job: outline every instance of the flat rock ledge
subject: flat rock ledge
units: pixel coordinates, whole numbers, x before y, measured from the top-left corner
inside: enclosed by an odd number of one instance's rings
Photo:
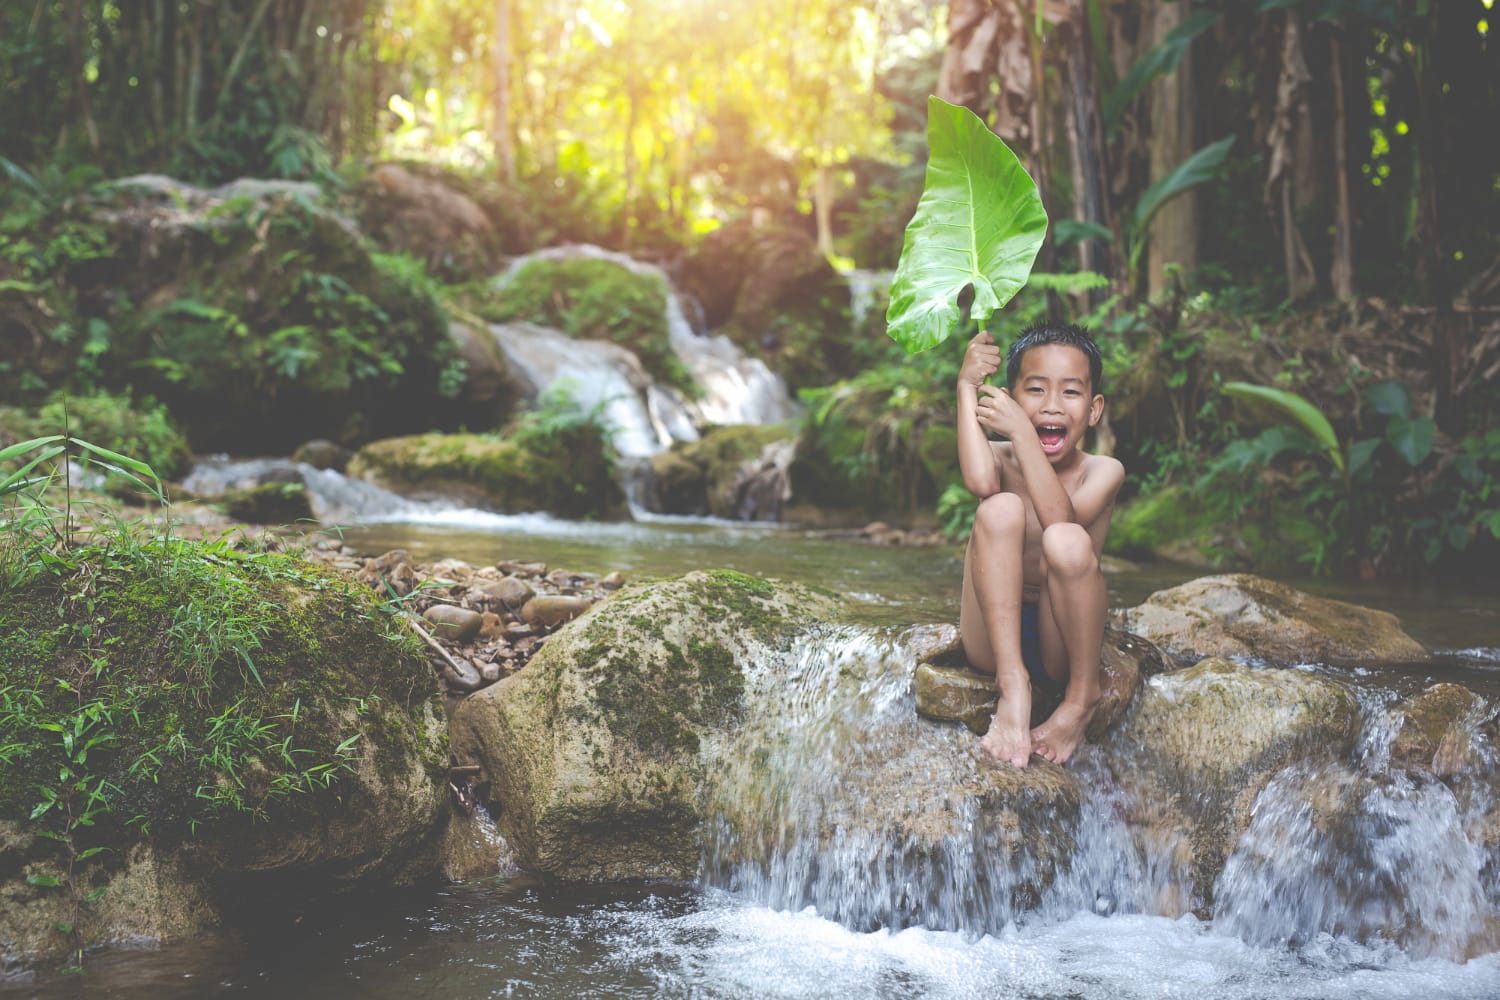
[[[940,626],[924,634],[913,682],[917,713],[927,719],[961,722],[978,735],[986,733],[999,696],[992,677],[972,671],[965,662],[956,626]],[[1142,679],[1168,669],[1169,659],[1149,641],[1115,628],[1106,628],[1101,654],[1101,702],[1087,730],[1087,738],[1095,742],[1119,722],[1130,705]],[[1034,689],[1033,725],[1039,725],[1061,700],[1061,689]]]
[[[1404,631],[1395,615],[1345,602],[1313,596],[1286,585],[1247,573],[1203,577],[1154,594],[1137,607],[1112,612],[1113,623],[1152,642],[1185,663],[1209,657],[1283,665],[1315,663],[1344,667],[1371,667],[1427,664],[1432,659],[1429,651]]]

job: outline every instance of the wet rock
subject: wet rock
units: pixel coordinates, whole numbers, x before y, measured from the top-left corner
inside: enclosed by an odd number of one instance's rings
[[[777,520],[791,493],[786,473],[795,446],[786,428],[774,425],[730,425],[710,429],[697,441],[675,443],[670,451],[651,459],[652,481],[647,493],[648,508],[667,513],[690,514],[707,513],[728,519],[751,520]]]
[[[435,637],[444,641],[459,644],[467,643],[477,636],[483,623],[482,615],[472,610],[446,604],[435,604],[423,613],[423,617],[434,626],[432,630]]]
[[[562,569],[555,569],[546,575],[545,580],[554,586],[561,588],[579,588],[587,586],[597,580],[597,576],[593,574],[580,573]]]
[[[918,714],[931,719],[960,721],[981,736],[987,731],[998,695],[993,677],[975,673],[964,664],[956,628],[952,628],[951,643],[947,633],[934,634],[929,641],[938,662],[926,661],[919,663],[913,680]],[[1101,700],[1087,730],[1087,739],[1097,741],[1123,717],[1143,677],[1165,669],[1165,656],[1150,643],[1115,629],[1106,629],[1101,655]],[[1062,689],[1033,689],[1033,726],[1045,721],[1061,699]]]
[[[745,686],[742,670],[819,614],[832,614],[832,601],[805,589],[718,570],[619,590],[587,616],[557,631],[522,670],[470,696],[455,709],[450,732],[457,759],[478,764],[496,802],[503,833],[528,868],[567,879],[694,878],[700,859],[702,740],[736,717]]]
[[[1249,822],[1251,805],[1274,773],[1294,763],[1340,759],[1352,749],[1359,711],[1354,695],[1344,684],[1306,671],[1270,668],[1256,669],[1215,657],[1183,670],[1156,674],[1143,683],[1125,725],[1110,734],[1105,744],[1119,783],[1131,792],[1129,821],[1140,839],[1177,854],[1177,866],[1191,874],[1195,905],[1205,903],[1226,858]]]
[[[620,571],[612,571],[601,578],[598,582],[599,587],[605,590],[616,590],[625,584],[625,576]]]
[[[1364,666],[1418,664],[1430,661],[1430,653],[1402,630],[1395,615],[1347,603],[1308,595],[1286,585],[1248,574],[1204,577],[1151,595],[1142,605],[1114,613],[1115,624],[1149,640],[1178,658],[1191,660],[1206,656],[1268,661],[1279,664],[1320,663],[1342,666]]]
[[[1391,747],[1391,763],[1397,766],[1426,771],[1442,778],[1466,771],[1474,759],[1475,743],[1482,725],[1494,717],[1494,712],[1483,699],[1462,685],[1439,682],[1398,706],[1395,711],[1403,720]]]
[[[579,616],[590,608],[591,602],[585,598],[565,595],[539,595],[526,602],[521,611],[521,617],[529,624],[540,629],[552,629]]]
[[[480,668],[481,677],[485,683],[493,683],[497,681],[501,678],[503,672],[501,665],[491,660],[483,664]]]
[[[405,253],[423,259],[429,272],[455,279],[475,278],[491,273],[501,250],[501,238],[487,212],[456,184],[435,171],[420,173],[403,165],[385,163],[374,168],[356,188],[363,228],[378,245],[389,252]]]
[[[292,460],[322,470],[343,471],[353,453],[328,439],[319,438],[303,443],[292,453]]]
[[[495,564],[497,568],[509,575],[525,577],[540,577],[546,574],[548,565],[544,562],[532,562],[508,560],[503,560]]]
[[[475,328],[459,321],[450,319],[450,335],[466,367],[465,385],[457,402],[461,424],[472,429],[483,430],[501,426],[528,392],[524,379],[513,372],[493,333],[487,328]]]
[[[227,490],[219,502],[231,518],[253,524],[290,524],[316,521],[305,486],[300,479],[293,483],[268,483],[241,490]]]

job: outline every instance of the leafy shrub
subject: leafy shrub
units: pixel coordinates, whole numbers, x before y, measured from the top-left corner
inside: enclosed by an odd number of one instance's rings
[[[0,406],[0,445],[67,432],[113,451],[138,457],[167,480],[179,478],[188,471],[192,458],[186,439],[164,407],[149,397],[137,403],[127,397],[99,392],[77,396],[55,393],[35,412]]]

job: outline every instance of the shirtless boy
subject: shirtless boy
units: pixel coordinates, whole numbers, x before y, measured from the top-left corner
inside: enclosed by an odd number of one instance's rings
[[[1023,768],[1033,753],[1060,764],[1069,759],[1084,740],[1085,729],[1100,698],[1100,657],[1107,597],[1099,559],[1125,469],[1116,459],[1081,451],[1084,434],[1103,416],[1102,363],[1097,345],[1077,326],[1043,323],[1025,330],[1006,355],[1006,388],[984,384],[1001,366],[1000,350],[988,332],[980,332],[968,345],[957,383],[957,434],[964,486],[980,499],[965,560],[960,626],[964,651],[973,670],[994,675],[1001,695],[982,748],[998,760]],[[1064,699],[1052,715],[1034,730],[1030,726],[1033,684],[1065,685]],[[987,432],[1003,436],[1006,441],[992,443]]]

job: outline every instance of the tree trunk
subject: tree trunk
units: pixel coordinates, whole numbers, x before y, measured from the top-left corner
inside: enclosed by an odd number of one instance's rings
[[[1333,129],[1336,203],[1335,207],[1333,256],[1330,278],[1334,295],[1346,304],[1355,300],[1353,232],[1353,212],[1349,178],[1348,153],[1348,122],[1345,95],[1345,76],[1341,42],[1336,33],[1331,42],[1331,73],[1334,97],[1334,125]]]
[[[92,110],[90,85],[85,75],[85,53],[87,49],[83,11],[83,0],[72,0],[68,7],[69,29],[69,43],[71,51],[72,74],[79,114],[91,152],[97,156],[101,147],[99,132]]]
[[[1150,174],[1152,182],[1167,175],[1196,150],[1194,127],[1193,54],[1190,47],[1172,74],[1156,79],[1150,86]],[[1165,273],[1167,264],[1174,264],[1188,272],[1198,266],[1198,199],[1195,191],[1188,191],[1165,203],[1156,215],[1149,232],[1148,295],[1155,296],[1167,287]],[[1153,40],[1156,45],[1183,20],[1187,5],[1181,0],[1157,4],[1153,18]]]
[[[1074,194],[1074,218],[1080,221],[1111,228],[1105,188],[1105,152],[1086,2],[1075,7],[1075,16],[1063,26],[1065,47],[1068,57],[1063,64],[1067,102],[1068,137]],[[1109,250],[1100,240],[1086,239],[1079,244],[1079,263],[1082,270],[1110,274]],[[1102,289],[1086,295],[1085,302],[1091,305],[1104,293]]]
[[[496,0],[494,11],[493,42],[493,70],[495,81],[495,100],[493,136],[495,155],[501,178],[508,186],[516,181],[516,168],[511,127],[511,87],[510,0]]]
[[[814,184],[814,202],[818,247],[825,257],[831,258],[834,253],[831,225],[831,213],[833,196],[832,173],[831,168],[826,164],[820,163],[815,167]]]
[[[1303,206],[1297,200],[1297,162],[1310,158],[1311,150],[1297,144],[1310,138],[1309,111],[1305,98],[1311,79],[1305,62],[1299,22],[1295,12],[1286,10],[1275,115],[1266,141],[1271,154],[1265,195],[1274,215],[1279,215],[1288,301],[1295,301],[1316,288],[1316,271],[1297,224],[1298,210]]]

